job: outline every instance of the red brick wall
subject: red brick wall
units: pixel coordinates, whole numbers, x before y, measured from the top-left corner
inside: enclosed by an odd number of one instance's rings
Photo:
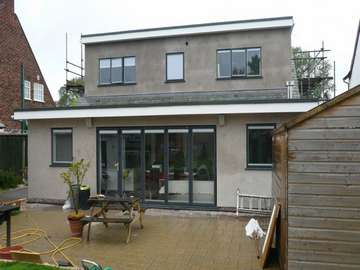
[[[43,107],[56,106],[48,89],[47,85],[23,30],[19,21],[14,11],[14,0],[0,0],[0,121],[5,125],[7,129],[20,129],[20,123],[11,119],[14,110],[20,108],[21,104],[20,81],[20,76],[21,64],[24,64],[25,80],[31,81],[31,97],[33,100],[33,85],[35,81],[44,85],[44,103],[31,100],[24,100],[24,108],[35,107]]]

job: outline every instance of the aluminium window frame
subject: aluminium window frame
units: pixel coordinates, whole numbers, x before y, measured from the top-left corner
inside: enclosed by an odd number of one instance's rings
[[[185,82],[185,53],[184,51],[180,51],[178,52],[169,52],[165,53],[165,83],[172,83],[181,82]],[[180,54],[182,55],[182,59],[183,73],[182,79],[169,79],[168,76],[168,55],[180,55]]]
[[[127,58],[135,58],[135,78],[137,79],[136,73],[137,71],[136,66],[137,68],[136,60],[136,56],[134,55],[128,55],[130,56],[112,57],[106,57],[98,58],[98,79],[97,81],[98,87],[115,86],[119,85],[121,86],[134,85],[138,83],[136,81],[132,82],[125,82],[124,79],[124,59]],[[122,67],[122,81],[120,82],[112,82],[111,74],[112,66],[112,60],[115,59],[121,59]],[[100,72],[101,74],[100,64],[101,60],[110,60],[110,82],[108,83],[101,83],[100,80]]]
[[[260,46],[257,46],[253,47],[249,47],[229,48],[221,48],[216,50],[216,80],[222,80],[243,79],[261,79],[262,77],[262,47]],[[233,50],[244,50],[245,52],[245,74],[243,75],[233,75],[232,72],[232,58]],[[258,75],[248,75],[248,71],[247,73],[248,67],[247,68],[248,60],[248,50],[250,49],[259,49],[260,51],[259,73]],[[218,64],[218,52],[221,51],[230,51],[230,76],[225,76],[221,77],[217,75],[219,75]]]
[[[74,159],[73,148],[73,128],[71,127],[62,127],[60,128],[51,128],[51,162],[50,167],[69,167],[71,163],[72,163]],[[54,158],[54,131],[56,131],[57,130],[71,130],[71,149],[72,157],[71,161],[55,161]]]
[[[272,170],[273,166],[273,164],[271,163],[267,164],[255,163],[249,163],[250,154],[249,149],[249,130],[252,129],[248,127],[259,127],[258,129],[270,130],[274,130],[276,127],[276,123],[272,123],[274,122],[270,123],[252,123],[246,124],[246,170]],[[262,127],[273,127],[271,128],[260,128]]]

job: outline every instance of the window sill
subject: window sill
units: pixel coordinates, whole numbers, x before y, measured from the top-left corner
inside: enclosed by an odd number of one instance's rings
[[[260,75],[261,76],[247,76],[231,77],[217,78],[215,79],[220,81],[223,80],[241,80],[256,79],[261,79],[264,77]]]
[[[33,100],[30,98],[25,98],[24,96],[24,100],[31,101]]]
[[[166,80],[165,83],[183,83],[186,81],[184,79],[181,79],[177,80]]]
[[[43,100],[39,100],[33,99],[33,101],[41,103],[45,103],[45,101]],[[31,99],[30,98],[30,100],[31,100]]]
[[[50,167],[64,167],[65,168],[70,166],[72,164],[70,163],[53,163],[48,166]]]
[[[104,87],[119,86],[124,86],[135,85],[138,83],[134,82],[130,82],[126,83],[115,83],[103,84],[99,84],[96,86],[100,87]]]
[[[262,167],[250,166],[249,168],[249,166],[245,168],[245,170],[254,171],[272,171],[273,167],[272,166],[266,167]]]

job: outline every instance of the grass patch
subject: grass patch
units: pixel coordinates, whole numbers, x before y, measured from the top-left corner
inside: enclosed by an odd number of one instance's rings
[[[3,270],[59,270],[60,268],[53,267],[27,263],[13,262],[0,262],[0,269]]]

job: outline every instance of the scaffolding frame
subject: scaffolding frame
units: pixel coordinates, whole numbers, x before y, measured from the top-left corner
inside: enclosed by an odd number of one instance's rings
[[[324,76],[325,65],[328,63],[328,58],[326,54],[332,50],[324,49],[324,43],[323,41],[320,49],[293,52],[293,59],[296,69],[296,75],[299,92],[300,96],[304,98],[315,98],[325,100],[332,98],[328,95],[336,96],[335,67],[336,69],[335,61],[333,62],[332,67],[332,76]],[[299,70],[298,66],[302,66],[302,70]]]

